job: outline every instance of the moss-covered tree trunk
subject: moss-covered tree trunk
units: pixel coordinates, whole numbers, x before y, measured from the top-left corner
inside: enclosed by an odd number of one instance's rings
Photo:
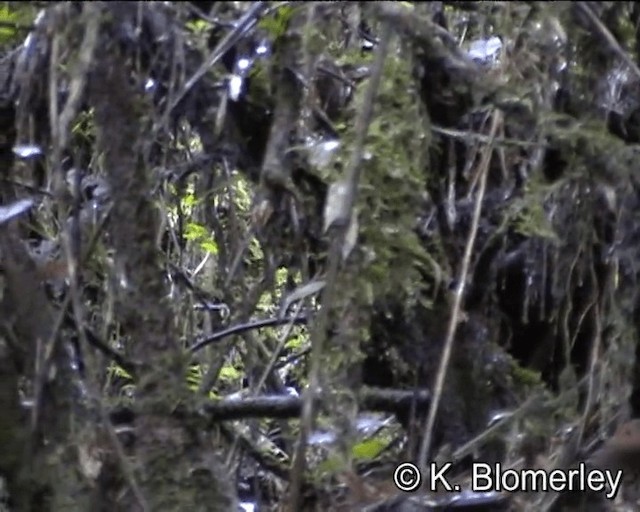
[[[212,446],[207,446],[200,436],[173,414],[177,407],[187,404],[189,397],[185,376],[186,363],[174,329],[173,311],[168,300],[155,242],[158,228],[157,213],[151,198],[150,173],[143,143],[143,130],[149,129],[145,100],[130,84],[130,71],[125,57],[113,46],[102,51],[90,83],[90,101],[94,107],[98,144],[113,194],[113,205],[110,237],[114,247],[119,286],[116,295],[116,314],[131,342],[133,359],[139,368],[135,402],[137,441],[135,477],[139,486],[139,493],[128,492],[125,504],[112,503],[123,510],[184,511],[225,511],[234,510],[232,492],[217,470]]]

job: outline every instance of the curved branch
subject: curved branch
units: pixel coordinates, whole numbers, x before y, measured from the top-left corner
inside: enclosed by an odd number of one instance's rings
[[[308,320],[307,316],[302,316],[261,319],[242,324],[235,325],[206,337],[203,338],[190,348],[190,352],[194,353],[209,345],[229,336],[256,329],[260,329],[266,327],[274,327],[291,323],[296,324],[306,324]]]

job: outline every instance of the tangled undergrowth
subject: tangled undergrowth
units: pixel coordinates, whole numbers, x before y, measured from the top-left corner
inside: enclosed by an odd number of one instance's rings
[[[402,461],[452,461],[451,477],[466,484],[473,462],[499,463],[505,468],[569,469],[584,461],[595,464],[616,442],[600,443],[639,414],[637,344],[638,184],[634,169],[640,134],[639,10],[634,3],[453,3],[302,4],[254,2],[29,4],[16,2],[0,10],[0,262],[2,274],[0,373],[3,382],[0,471],[6,480],[11,510],[88,510],[98,503],[114,510],[231,510],[237,497],[264,510],[432,510],[483,498],[488,510],[582,510],[586,501],[598,511],[629,505],[628,493],[616,505],[596,493],[570,493],[401,495],[390,486],[390,468]],[[220,461],[238,469],[231,483]]]

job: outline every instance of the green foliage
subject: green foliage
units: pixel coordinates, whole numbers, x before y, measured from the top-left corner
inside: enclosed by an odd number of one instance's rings
[[[236,385],[243,379],[243,372],[235,367],[231,364],[225,364],[220,370],[217,381],[218,385],[224,387]],[[192,391],[198,390],[204,376],[205,372],[202,365],[194,364],[189,367],[186,379],[189,387]],[[212,397],[218,397],[214,392]]]
[[[186,240],[194,242],[201,249],[206,252],[214,255],[218,254],[218,245],[209,230],[203,225],[194,221],[189,221],[185,226],[183,235]],[[185,189],[180,200],[180,208],[185,216],[190,216],[193,214],[195,207],[201,204],[201,200],[195,196],[195,186],[191,183]],[[176,222],[177,218],[177,207],[169,208],[168,215],[172,222]],[[169,185],[169,191],[175,195],[178,193],[174,185]]]
[[[119,366],[114,364],[109,367],[109,372],[113,378],[114,377],[115,377],[129,381],[133,381],[133,377],[125,370]]]
[[[390,440],[384,436],[377,436],[355,443],[351,448],[351,456],[354,462],[367,462],[375,460],[389,444]],[[335,452],[329,454],[323,461],[318,464],[314,471],[317,478],[321,479],[327,476],[335,475],[346,469],[345,459],[340,454]]]
[[[0,5],[0,22],[2,22],[2,26],[0,28],[0,42],[5,43],[12,38],[16,37],[18,31],[14,28],[9,25],[17,22],[17,17],[15,11],[10,10],[8,2],[3,5]]]
[[[215,241],[207,229],[202,225],[195,222],[190,222],[185,226],[184,237],[187,240],[196,242],[203,251],[216,255],[218,252],[218,247]]]
[[[553,241],[560,241],[549,220],[544,209],[542,201],[538,200],[538,194],[528,193],[520,200],[514,201],[510,208],[513,216],[513,221],[516,232],[528,237],[537,237],[549,239]]]
[[[531,369],[525,368],[518,364],[514,361],[512,365],[512,371],[513,377],[516,383],[527,388],[535,388],[540,386],[542,381],[541,377],[539,372]]]
[[[273,86],[269,70],[270,63],[259,60],[253,64],[249,73],[249,81],[248,79],[249,89],[248,93],[252,102],[259,104],[271,105],[272,103],[271,95],[273,90]]]
[[[251,206],[252,198],[250,186],[248,181],[237,172],[233,176],[232,187],[235,206],[239,209],[240,212],[248,212]]]
[[[380,455],[380,454],[388,445],[390,441],[380,438],[372,438],[355,444],[352,449],[352,454],[355,461],[368,461],[373,460]]]
[[[181,208],[187,213],[191,213],[194,207],[198,204],[198,200],[197,200],[195,195],[193,186],[189,186],[186,191],[182,199]]]
[[[78,114],[72,127],[71,131],[73,135],[87,142],[93,142],[95,134],[94,127],[94,112],[92,108],[87,111],[83,111]]]
[[[291,5],[285,4],[275,9],[272,14],[269,15],[262,18],[258,24],[259,28],[267,32],[273,40],[280,38],[286,33],[289,23],[293,15],[295,7]]]
[[[19,44],[26,36],[27,32],[26,28],[32,24],[37,14],[37,10],[28,2],[3,2],[0,6],[0,45],[12,45]]]
[[[187,377],[187,383],[190,389],[194,391],[198,389],[203,377],[202,367],[199,365],[191,365],[188,370]]]
[[[225,383],[237,382],[243,378],[243,372],[230,365],[226,365],[221,368],[219,375],[219,380]]]
[[[415,296],[416,284],[422,280],[418,278],[417,268],[426,266],[428,258],[423,246],[414,232],[415,218],[425,186],[424,179],[427,151],[430,140],[425,120],[426,116],[419,106],[420,102],[412,79],[410,63],[406,58],[388,57],[375,105],[374,118],[370,126],[362,162],[363,170],[357,209],[360,226],[360,238],[366,264],[360,277],[362,299],[371,302],[373,297],[391,293],[402,293]],[[367,84],[363,84],[358,90],[354,108],[360,109]],[[352,140],[353,135],[350,129],[345,135],[345,141]]]
[[[329,456],[318,465],[314,472],[316,476],[316,478],[320,479],[325,477],[329,475],[334,475],[344,470],[346,466],[344,460],[336,454]]]
[[[202,35],[206,33],[211,27],[210,22],[200,19],[188,21],[185,25],[188,31],[195,35]]]
[[[261,295],[256,307],[257,310],[268,314],[274,313],[278,305],[279,296],[270,290],[269,290]],[[287,268],[279,268],[275,274],[275,290],[281,290],[285,283],[288,272]],[[255,260],[262,260],[262,250],[258,241],[254,238],[250,245],[251,258]],[[270,333],[272,329],[268,329],[264,332]]]
[[[206,55],[210,50],[207,43],[213,27],[211,23],[208,21],[200,19],[190,20],[185,23],[185,34],[191,46],[197,48]]]
[[[306,340],[306,336],[301,333],[296,334],[298,335],[292,335],[287,341],[285,345],[285,349],[289,350],[296,351],[300,350],[304,344]]]

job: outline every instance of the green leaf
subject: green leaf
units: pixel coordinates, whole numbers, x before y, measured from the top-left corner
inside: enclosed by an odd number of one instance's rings
[[[18,43],[25,38],[29,27],[33,22],[38,11],[31,5],[27,2],[3,2],[0,6],[0,44],[14,44]]]
[[[208,233],[206,228],[200,224],[194,223],[188,223],[185,228],[184,237],[187,240],[199,240],[208,237]]]
[[[192,365],[189,369],[187,375],[187,382],[188,386],[192,389],[197,389],[201,383],[202,377],[202,370],[200,365]]]
[[[112,370],[113,375],[119,378],[130,380],[134,379],[133,378],[128,372],[119,366],[115,365],[112,365],[110,369]]]
[[[182,200],[182,205],[184,210],[190,209],[197,205],[198,201],[194,194],[188,193],[190,194],[186,194]]]
[[[190,21],[186,23],[186,28],[191,32],[195,34],[200,34],[207,31],[210,27],[210,23],[201,19],[197,19],[199,20]]]
[[[214,240],[210,239],[203,241],[200,243],[200,247],[207,252],[217,256],[218,252],[218,247]]]
[[[382,440],[374,438],[355,444],[352,449],[352,454],[355,459],[360,460],[372,460],[376,458],[388,444],[388,443]]]
[[[238,371],[237,369],[230,365],[225,365],[221,370],[219,376],[220,379],[226,381],[236,381],[242,378],[242,372]]]
[[[289,339],[285,344],[285,348],[289,350],[297,350],[301,348],[304,342],[304,336],[300,335],[296,336],[294,336]]]

